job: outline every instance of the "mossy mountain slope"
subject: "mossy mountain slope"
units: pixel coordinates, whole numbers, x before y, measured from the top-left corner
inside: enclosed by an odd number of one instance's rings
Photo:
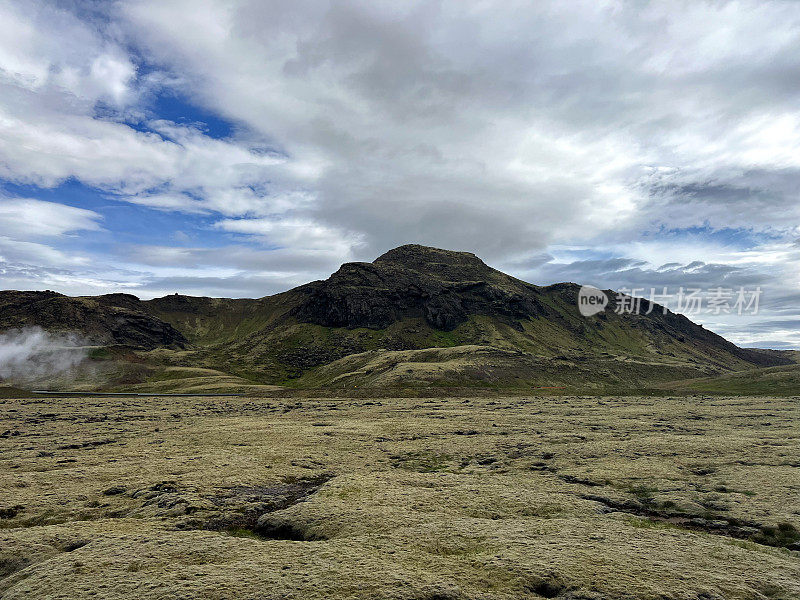
[[[333,381],[309,374],[314,368],[365,351],[385,352],[474,345],[538,356],[550,360],[573,357],[612,359],[611,369],[618,367],[621,360],[661,364],[665,372],[672,370],[674,378],[685,377],[688,369],[700,375],[783,363],[786,359],[740,348],[682,316],[655,307],[647,314],[615,314],[613,306],[594,318],[582,318],[577,309],[578,285],[567,283],[540,287],[518,280],[486,265],[473,254],[411,245],[394,249],[370,263],[346,263],[327,280],[313,282],[290,291],[292,308],[287,309],[266,328],[221,346],[217,359],[227,361],[226,368],[238,368],[229,357],[245,357],[249,370],[274,369],[269,375],[325,385]],[[562,374],[569,378],[569,369],[562,364]],[[644,312],[651,307],[643,300]]]
[[[144,302],[124,293],[76,299],[49,292],[0,292],[0,307],[6,306],[0,328],[38,325],[47,329],[74,329],[105,343],[138,349],[143,360],[174,366],[216,369],[255,383],[301,386],[337,385],[347,381],[368,385],[431,383],[488,383],[494,385],[572,382],[578,370],[582,380],[604,380],[591,374],[609,372],[614,385],[696,377],[789,363],[788,357],[740,348],[682,316],[642,302],[644,314],[616,314],[613,295],[606,311],[587,319],[577,311],[578,284],[566,283],[537,287],[491,268],[473,254],[408,244],[390,251],[370,263],[346,263],[327,280],[311,282],[284,293],[258,299],[225,299],[173,295]],[[394,369],[403,356],[391,352],[461,347],[463,351],[430,359],[426,353],[411,360],[406,372],[419,372],[419,377],[347,375],[349,366],[361,371],[363,359],[341,360],[365,352],[386,354],[368,361]],[[480,352],[466,361],[469,346],[494,349]],[[429,363],[448,363],[432,369]]]

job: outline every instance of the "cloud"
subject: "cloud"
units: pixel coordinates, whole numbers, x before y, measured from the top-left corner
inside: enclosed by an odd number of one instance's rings
[[[526,278],[540,282],[568,281],[583,284],[599,285],[602,289],[641,288],[647,289],[654,288],[659,290],[665,286],[676,292],[679,287],[709,289],[719,287],[735,288],[744,287],[752,288],[774,282],[775,276],[755,269],[724,264],[708,264],[698,261],[687,264],[671,264],[658,267],[639,260],[626,258],[580,260],[567,263],[549,261],[528,272]]]
[[[314,250],[299,251],[294,248],[286,249],[265,250],[249,246],[232,244],[221,248],[158,246],[130,246],[123,254],[127,260],[154,267],[175,267],[184,269],[188,267],[217,267],[239,269],[254,272],[277,272],[285,274],[312,273],[328,270],[332,272],[339,267],[339,263],[326,252]]]
[[[137,69],[132,59],[121,46],[104,37],[98,29],[88,25],[73,14],[52,4],[35,1],[5,2],[0,13],[0,83],[10,84],[45,95],[54,94],[68,97],[74,102],[90,105],[100,99],[120,105],[133,100],[132,82],[135,78]]]
[[[223,276],[204,276],[193,274],[186,276],[177,275],[166,277],[155,277],[148,280],[145,284],[145,289],[140,291],[139,295],[144,298],[149,298],[163,296],[178,291],[183,294],[218,297],[238,297],[257,298],[281,292],[300,284],[295,275],[290,275],[250,273],[238,273],[233,275]]]
[[[100,227],[99,222],[102,217],[96,212],[57,203],[28,198],[0,198],[0,230],[8,237],[19,239],[26,239],[30,237],[52,237],[80,231],[97,231]]]
[[[198,102],[270,139],[286,158],[271,173],[280,187],[303,189],[303,202],[256,220],[220,220],[219,228],[251,234],[276,245],[297,243],[286,232],[306,230],[311,240],[328,231],[330,254],[345,256],[344,247],[364,259],[400,243],[415,242],[475,251],[491,260],[512,260],[515,255],[566,242],[634,238],[650,227],[756,227],[785,234],[797,207],[789,201],[795,152],[794,90],[781,79],[797,67],[797,15],[777,4],[743,3],[736,6],[609,7],[595,3],[516,7],[409,4],[398,6],[341,3],[325,7],[311,3],[210,2],[191,12],[190,24],[177,32],[163,25],[188,12],[186,4],[139,2],[121,3],[119,17],[140,49],[183,76]],[[756,219],[733,215],[726,202],[697,197],[700,185],[736,188],[742,197],[757,184]],[[774,39],[742,41],[753,26],[779,32]],[[242,209],[258,210],[253,198],[242,198]],[[154,201],[175,202],[174,195]],[[718,23],[713,30],[698,23]]]
[[[203,248],[203,231],[190,231],[171,248],[155,239],[118,265],[80,266],[90,251],[65,247],[60,239],[75,230],[90,234],[100,219],[72,214],[44,242],[18,223],[5,235],[21,243],[1,247],[18,274],[41,266],[43,277],[53,281],[59,251],[76,280],[131,284],[146,292],[181,284],[191,290],[246,293],[325,275],[342,260],[371,259],[392,246],[413,242],[471,251],[536,283],[575,278],[600,285],[763,284],[777,300],[800,292],[797,273],[800,165],[800,90],[795,82],[800,63],[800,12],[789,2],[627,4],[623,3],[396,3],[224,0],[163,2],[130,0],[97,4],[76,13],[51,3],[11,2],[0,7],[0,179],[51,188],[73,178],[110,198],[191,219],[202,216],[215,235],[215,248]],[[214,136],[202,124],[158,108],[179,98],[232,126]],[[790,305],[770,300],[770,310],[792,312]],[[218,236],[224,236],[230,247],[218,249]],[[182,280],[177,268],[192,269]]]
[[[337,254],[346,256],[355,245],[359,244],[355,236],[351,236],[347,231],[324,226],[301,218],[285,218],[281,219],[225,219],[216,223],[217,227],[228,232],[241,233],[259,236],[275,246],[291,248],[297,252],[312,250],[324,250],[339,249]]]
[[[406,241],[470,248],[494,258],[608,231],[629,236],[650,221],[683,227],[711,222],[716,226],[737,225],[714,201],[696,198],[698,186],[745,190],[756,174],[795,168],[794,92],[777,76],[796,68],[797,16],[776,4],[741,3],[737,9],[720,6],[649,7],[645,10],[594,4],[517,7],[410,4],[399,6],[340,3],[324,7],[314,3],[261,3],[244,1],[197,4],[136,1],[114,4],[107,15],[114,28],[78,20],[64,11],[39,7],[32,17],[68,32],[75,28],[80,52],[66,52],[51,37],[27,61],[7,62],[37,89],[35,103],[25,96],[8,117],[6,177],[50,185],[69,176],[119,192],[132,202],[164,210],[287,219],[286,230],[304,222],[313,237],[321,230],[341,231],[351,247],[367,256]],[[64,89],[79,98],[135,97],[147,87],[144,77],[110,77],[126,94],[91,91],[95,63],[125,58],[125,44],[133,45],[149,61],[168,69],[146,79],[172,82],[212,111],[241,124],[240,139],[214,140],[193,128],[158,119],[144,120],[145,132],[77,110],[66,120],[40,90],[50,85],[44,74],[68,58],[80,83]],[[750,31],[756,25],[777,33],[770,41],[743,42],[735,33]],[[786,215],[760,211],[759,225],[784,228]],[[762,202],[769,204],[775,187],[789,186],[761,177]],[[267,140],[277,152],[265,156],[256,152],[249,140]],[[714,31],[685,22],[687,11],[700,23],[718,22]],[[669,210],[692,195],[692,211]],[[17,96],[33,88],[18,82]],[[16,157],[11,148],[31,148]],[[761,86],[742,85],[755,77]],[[168,27],[181,18],[184,28]],[[341,256],[341,243],[329,249]]]
[[[102,294],[116,292],[140,293],[146,273],[111,267],[101,264],[101,257],[71,256],[45,246],[34,250],[41,254],[31,254],[27,258],[30,262],[25,261],[26,257],[7,258],[0,245],[0,288],[19,290],[56,290],[67,295],[77,296]],[[28,244],[21,244],[24,250]]]
[[[0,281],[13,288],[13,283],[23,283],[22,288],[42,280],[35,274],[52,269],[61,270],[75,268],[84,268],[93,262],[89,255],[74,251],[68,252],[53,246],[62,238],[73,236],[80,232],[96,231],[100,230],[101,215],[96,212],[57,203],[28,198],[0,198]]]
[[[22,264],[31,267],[35,266],[57,268],[67,268],[88,265],[91,261],[90,257],[72,252],[65,252],[45,244],[26,241],[0,236],[0,259],[7,264]]]
[[[174,93],[170,86],[181,86],[181,79],[161,71],[139,73],[138,58],[130,54],[120,28],[101,21],[81,20],[69,12],[48,4],[11,2],[0,7],[0,28],[10,34],[0,42],[0,178],[12,182],[52,188],[71,178],[131,202],[160,209],[188,212],[216,212],[233,216],[274,214],[296,208],[302,172],[295,167],[276,169],[286,160],[277,153],[265,151],[263,137],[254,138],[242,130],[240,138],[217,139],[206,134],[201,124],[182,124],[149,116],[148,103],[153,95]]]

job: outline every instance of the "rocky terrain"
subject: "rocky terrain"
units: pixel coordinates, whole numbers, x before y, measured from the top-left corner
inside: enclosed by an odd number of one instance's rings
[[[157,348],[181,349],[187,345],[187,339],[172,326],[150,313],[136,297],[123,294],[111,294],[102,296],[73,298],[51,291],[36,292],[2,291],[0,295],[0,331],[35,326],[51,331],[69,332],[77,334],[94,344],[117,345],[146,350]]]

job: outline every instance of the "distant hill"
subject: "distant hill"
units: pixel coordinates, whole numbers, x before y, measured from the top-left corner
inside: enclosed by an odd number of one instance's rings
[[[126,346],[139,349],[150,349],[162,347],[179,349],[187,345],[187,339],[174,327],[149,313],[146,304],[131,295],[115,294],[93,297],[68,297],[52,291],[0,291],[0,331],[35,326],[51,331],[65,331],[74,332],[97,344]]]
[[[405,386],[440,385],[511,387],[563,385],[605,388],[646,385],[673,380],[703,377],[792,363],[786,355],[741,348],[688,319],[655,306],[649,314],[615,314],[613,291],[609,308],[594,317],[582,317],[577,310],[578,285],[572,283],[538,286],[516,279],[488,266],[475,255],[408,244],[387,252],[371,263],[347,263],[327,279],[306,284],[280,294],[259,299],[226,299],[173,295],[146,301],[124,294],[72,298],[51,292],[0,292],[0,330],[35,324],[48,330],[76,331],[100,345],[116,348],[109,356],[121,364],[126,361],[149,365],[146,375],[120,375],[102,384],[119,387],[126,376],[139,387],[149,378],[180,378],[180,368],[191,374],[196,388],[198,369],[212,369],[218,378],[226,374],[238,382],[299,387]]]

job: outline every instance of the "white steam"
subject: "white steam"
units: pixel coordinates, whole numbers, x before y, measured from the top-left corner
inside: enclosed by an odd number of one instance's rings
[[[73,371],[87,358],[88,350],[86,340],[73,333],[58,333],[48,332],[38,327],[28,327],[23,329],[11,330],[0,333],[0,381],[8,381],[18,383],[41,381],[51,377],[67,376]]]

